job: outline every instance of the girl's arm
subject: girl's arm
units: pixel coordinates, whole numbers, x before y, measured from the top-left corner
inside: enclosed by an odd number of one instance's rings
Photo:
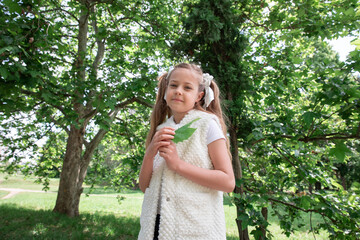
[[[139,185],[142,192],[145,192],[146,188],[149,186],[152,175],[154,158],[158,152],[159,148],[168,146],[169,145],[171,141],[170,140],[174,138],[175,130],[175,129],[167,127],[166,128],[162,128],[162,129],[155,133],[151,142],[147,148],[143,160],[139,176]]]
[[[171,141],[170,145],[163,147],[159,149],[160,156],[162,156],[166,161],[169,168],[177,173],[182,176],[194,182],[207,187],[218,190],[226,192],[232,192],[235,187],[235,179],[230,158],[227,151],[226,143],[224,139],[219,139],[208,144],[208,149],[211,160],[214,166],[213,170],[206,169],[198,167],[186,162],[182,161],[178,156],[175,144]]]

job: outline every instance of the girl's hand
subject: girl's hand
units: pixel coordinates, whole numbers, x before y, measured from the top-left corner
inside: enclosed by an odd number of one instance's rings
[[[175,133],[175,129],[170,127],[165,127],[156,132],[152,139],[152,140],[148,147],[145,154],[152,158],[155,157],[155,156],[159,150],[159,148],[164,147],[170,145],[171,141],[174,137]]]
[[[164,158],[169,169],[176,172],[179,166],[183,161],[179,158],[177,151],[176,146],[174,142],[170,141],[170,144],[159,148],[159,155]]]
[[[169,127],[165,127],[156,132],[153,137],[152,140],[146,150],[146,151],[141,168],[139,176],[139,184],[140,188],[144,193],[149,186],[153,171],[153,166],[154,158],[159,150],[161,148],[170,145],[171,141],[174,137],[175,133],[175,129]]]

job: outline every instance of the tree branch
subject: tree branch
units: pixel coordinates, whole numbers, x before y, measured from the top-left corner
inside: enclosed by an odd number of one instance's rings
[[[38,13],[43,13],[57,11],[61,11],[66,13],[72,17],[78,22],[79,22],[79,19],[72,13],[60,7],[56,8],[47,10],[41,11]]]
[[[25,94],[27,95],[31,95],[35,96],[40,99],[47,104],[51,105],[52,106],[60,111],[64,114],[65,117],[66,115],[64,108],[60,106],[53,104],[49,102],[47,102],[40,96],[40,93],[33,92],[28,90],[23,90],[23,88],[20,92]]]
[[[119,108],[123,108],[128,105],[134,102],[136,102],[144,106],[151,108],[153,108],[153,104],[147,102],[143,99],[137,97],[133,97],[129,99],[116,105],[115,107],[121,109]]]
[[[259,139],[253,142],[251,145],[255,145],[258,143],[268,140],[268,138],[273,137],[281,138],[285,138],[293,140],[295,140],[307,143],[307,142],[320,141],[338,140],[343,139],[341,140],[356,139],[360,139],[360,122],[358,128],[358,129],[356,134],[337,133],[333,133],[321,135],[313,137],[306,137],[298,138],[298,139],[293,136],[289,135],[270,136]]]
[[[336,134],[330,134],[314,137],[309,137],[299,138],[298,140],[306,143],[309,142],[322,140],[325,141],[332,140],[336,140],[343,139],[341,140],[356,139],[360,139],[360,137],[358,133],[356,134],[352,134],[352,135],[337,133],[339,134],[334,133]],[[331,137],[329,136],[334,135],[336,136]]]
[[[287,202],[279,200],[275,198],[271,197],[268,196],[268,200],[274,202],[275,202],[291,207],[300,211],[306,212],[306,213],[310,212],[314,212],[320,214],[320,215],[329,219],[335,224],[337,223],[334,219],[326,215],[326,214],[319,211],[315,209],[305,209],[298,206],[291,202]],[[250,192],[257,193],[259,193],[247,187],[245,188]],[[271,192],[270,194],[272,194]]]
[[[135,101],[140,104],[147,107],[152,108],[155,106],[151,103],[146,102],[145,100],[140,98],[136,98]],[[360,130],[360,127],[359,128]]]
[[[56,120],[53,116],[49,116],[49,117],[53,123],[57,125],[63,129],[69,136],[70,132],[68,128],[62,124],[60,124],[60,122]]]
[[[96,43],[98,47],[97,50],[97,54],[94,60],[93,64],[93,68],[95,77],[97,77],[97,71],[100,64],[104,56],[105,46],[105,40],[101,41],[103,40],[97,36],[98,32],[98,29],[96,15],[97,14],[94,14],[94,19],[92,22],[92,26],[94,29],[96,37]],[[95,13],[95,7],[94,5],[91,10],[93,14],[94,13]]]

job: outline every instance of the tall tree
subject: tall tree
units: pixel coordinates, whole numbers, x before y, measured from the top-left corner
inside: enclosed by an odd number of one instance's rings
[[[174,46],[175,56],[184,53],[192,58],[197,62],[201,63],[203,70],[213,75],[217,81],[225,99],[226,113],[229,119],[228,123],[234,171],[236,180],[242,179],[242,169],[239,161],[238,148],[238,135],[241,134],[245,135],[250,133],[249,131],[247,118],[244,109],[244,93],[250,86],[241,59],[248,44],[246,37],[238,30],[244,20],[236,12],[231,1],[214,0],[216,1],[199,1],[194,4],[189,4],[189,16],[183,19],[185,31],[179,40]],[[248,239],[248,233],[243,231],[241,220],[237,220],[240,239]],[[243,189],[242,185],[237,185],[235,193],[243,194]],[[238,216],[242,210],[237,207]]]
[[[171,33],[168,29],[174,24],[171,16],[176,8],[175,4],[170,5],[162,1],[108,1],[90,0],[68,1],[7,1],[0,2],[1,12],[0,78],[1,84],[1,132],[2,144],[7,146],[7,152],[1,157],[7,172],[17,169],[23,159],[17,152],[31,148],[37,150],[36,140],[54,131],[63,131],[67,133],[66,146],[62,163],[59,189],[54,211],[73,216],[79,215],[79,204],[82,187],[88,166],[97,147],[106,134],[120,121],[127,121],[120,116],[119,112],[146,111],[154,98],[155,79],[161,65],[160,61],[166,53],[167,40]],[[17,134],[12,133],[10,129],[17,129]],[[141,118],[141,113],[138,121],[147,121]]]
[[[356,141],[359,137],[358,129],[359,123],[357,102],[353,102],[358,96],[358,86],[348,67],[336,60],[335,56],[318,39],[335,38],[343,34],[351,34],[359,25],[358,1],[333,1],[329,2],[317,1],[238,1],[234,2],[217,0],[205,1],[200,0],[187,5],[188,12],[184,13],[183,24],[186,31],[173,48],[177,55],[184,54],[190,59],[201,64],[204,70],[212,74],[219,83],[225,99],[225,107],[229,120],[229,131],[232,148],[234,170],[238,183],[234,194],[238,215],[237,221],[240,239],[248,239],[247,226],[252,225],[256,227],[252,233],[256,239],[266,239],[267,207],[271,205],[285,207],[285,217],[275,210],[287,235],[293,231],[292,219],[298,217],[300,211],[320,213],[329,224],[324,224],[316,227],[327,229],[333,237],[354,237],[359,234],[357,230],[359,223],[357,212],[355,192],[346,193],[342,192],[334,198],[327,198],[328,192],[322,191],[303,196],[298,193],[317,182],[327,183],[327,187],[336,189],[339,185],[332,173],[332,155],[342,162],[349,151],[344,140]],[[325,148],[327,154],[317,154]],[[351,198],[351,204],[343,204]],[[350,215],[342,215],[345,210]],[[314,146],[322,146],[319,150]]]

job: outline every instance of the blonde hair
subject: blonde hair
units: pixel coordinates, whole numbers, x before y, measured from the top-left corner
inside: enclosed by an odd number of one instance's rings
[[[185,63],[181,63],[176,65],[173,70],[160,76],[158,79],[158,91],[155,104],[153,110],[151,117],[150,125],[150,129],[146,141],[146,148],[148,147],[156,131],[157,126],[165,122],[166,118],[171,116],[171,109],[167,105],[166,100],[165,102],[164,97],[169,81],[169,77],[171,76],[172,72],[179,68],[184,68],[192,71],[198,76],[199,84],[199,92],[204,91],[205,87],[202,75],[203,75],[202,69],[198,66],[194,64]],[[211,113],[217,116],[220,122],[222,130],[227,141],[227,149],[230,157],[231,157],[229,143],[227,136],[227,128],[225,122],[225,117],[222,111],[220,100],[220,92],[216,83],[213,79],[210,86],[214,92],[214,99],[206,109],[206,110],[202,107],[205,103],[204,96],[200,101],[195,104],[194,109],[206,112]]]

